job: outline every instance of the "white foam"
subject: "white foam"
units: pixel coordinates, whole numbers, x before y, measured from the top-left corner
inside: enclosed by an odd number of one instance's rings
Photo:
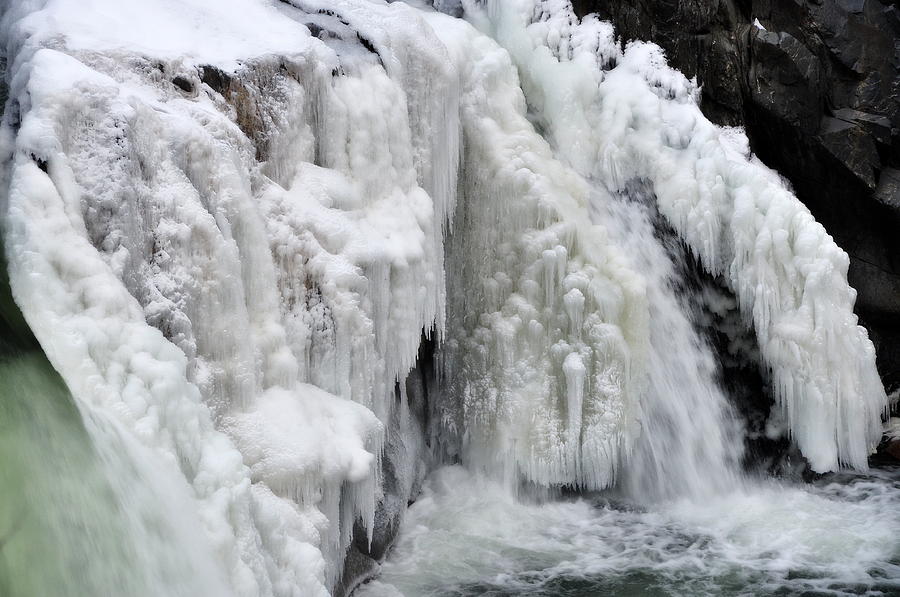
[[[900,589],[896,555],[900,549],[899,495],[896,474],[840,478],[805,488],[770,482],[754,489],[730,492],[702,503],[688,500],[666,503],[646,511],[625,503],[610,503],[602,499],[523,503],[496,482],[472,474],[457,466],[438,470],[427,481],[421,497],[411,506],[397,543],[378,580],[362,587],[362,597],[428,594],[448,590],[460,595],[545,593],[577,588],[585,593],[620,594],[625,592],[668,591],[680,594],[762,594],[812,591],[840,595],[879,590],[887,593]]]

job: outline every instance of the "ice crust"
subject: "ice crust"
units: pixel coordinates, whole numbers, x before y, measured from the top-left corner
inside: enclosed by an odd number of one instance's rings
[[[447,251],[448,289],[448,337],[441,354],[447,389],[438,408],[446,451],[461,453],[467,462],[513,481],[520,477],[540,485],[575,485],[598,490],[613,484],[622,451],[630,448],[636,428],[638,395],[641,389],[647,318],[642,279],[629,270],[618,250],[609,244],[604,228],[592,225],[588,209],[589,189],[582,178],[556,160],[547,142],[536,133],[526,117],[525,100],[509,54],[465,24],[442,15],[432,15],[433,24],[455,60],[462,80],[461,107],[464,136],[459,205]]]

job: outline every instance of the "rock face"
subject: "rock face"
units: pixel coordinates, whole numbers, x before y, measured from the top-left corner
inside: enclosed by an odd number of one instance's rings
[[[880,370],[889,390],[900,385],[900,10],[892,0],[573,0],[580,16],[593,12],[615,24],[623,40],[648,39],[665,48],[671,64],[702,84],[702,108],[710,119],[720,124],[745,126],[755,154],[790,180],[798,196],[851,256],[850,283],[858,290],[857,311],[878,348]]]
[[[438,392],[437,374],[434,361],[435,349],[434,339],[423,336],[416,364],[405,381],[405,393],[401,393],[399,385],[395,388],[397,403],[405,399],[409,407],[409,417],[407,421],[396,408],[388,428],[382,463],[383,492],[376,507],[374,523],[370,538],[366,530],[358,521],[353,530],[353,539],[345,559],[342,578],[331,594],[335,597],[348,597],[361,584],[378,575],[380,564],[387,555],[400,530],[402,518],[407,508],[419,494],[426,475],[435,466],[430,457],[429,426],[429,413]]]

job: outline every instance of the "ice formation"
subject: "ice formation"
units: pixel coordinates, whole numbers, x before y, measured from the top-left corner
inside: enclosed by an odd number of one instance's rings
[[[659,209],[711,274],[723,275],[738,297],[743,315],[754,326],[780,407],[786,412],[791,434],[816,471],[836,470],[841,464],[865,469],[868,456],[881,436],[880,417],[886,407],[886,397],[874,364],[874,347],[852,311],[856,293],[846,282],[849,259],[779,177],[751,155],[743,131],[715,126],[703,117],[698,107],[696,84],[667,66],[661,50],[655,45],[634,41],[621,48],[610,25],[590,15],[580,23],[566,0],[495,0],[481,9],[472,1],[467,6],[475,22],[508,49],[522,75],[525,94],[555,150],[578,172],[615,190],[634,180],[646,180],[653,186]]]
[[[371,527],[380,488],[378,461],[394,402],[394,386],[414,364],[422,334],[442,330],[444,303],[442,234],[455,192],[458,128],[444,110],[454,111],[456,74],[448,69],[442,48],[408,7],[347,3],[347,21],[334,15],[265,3],[153,2],[120,8],[97,0],[84,7],[63,1],[16,5],[5,14],[4,33],[10,45],[10,105],[4,123],[5,182],[10,190],[4,226],[14,292],[38,338],[71,389],[83,414],[125,428],[141,441],[140,458],[177,467],[195,504],[180,507],[200,512],[215,559],[225,565],[237,595],[323,595],[335,584],[356,518]],[[363,19],[373,54],[346,22]],[[199,38],[191,22],[210,18]],[[98,431],[97,443],[118,441]],[[310,27],[331,33],[312,38]]]
[[[694,85],[667,67],[657,47],[636,42],[621,50],[609,25],[590,18],[579,24],[565,0],[436,3],[473,23],[436,12],[424,3],[371,0],[149,0],[145,2],[25,0],[6,6],[2,23],[10,91],[2,127],[3,232],[14,296],[46,353],[69,387],[100,452],[127,454],[138,470],[165,470],[173,509],[194,513],[205,531],[194,551],[209,571],[186,587],[148,586],[145,594],[325,595],[335,586],[356,520],[370,531],[382,492],[380,463],[384,444],[394,437],[408,464],[423,447],[410,420],[403,383],[416,361],[422,337],[433,334],[439,347],[443,396],[431,401],[433,450],[511,480],[599,489],[613,484],[647,424],[655,368],[654,333],[690,334],[684,315],[653,324],[654,305],[678,306],[647,287],[665,284],[669,265],[647,272],[620,230],[630,216],[609,207],[610,197],[638,178],[651,184],[659,209],[712,273],[726,276],[755,330],[794,437],[817,471],[865,464],[885,404],[870,343],[852,313],[854,295],[846,281],[847,258],[774,174],[748,155],[744,135],[709,124],[696,107]],[[697,385],[712,375],[709,355],[699,351]],[[708,428],[721,418],[715,405],[701,419]]]
[[[464,460],[513,479],[521,476],[540,485],[571,484],[597,489],[611,485],[622,453],[630,447],[634,436],[647,327],[643,280],[628,269],[620,252],[608,243],[604,228],[591,224],[588,208],[589,189],[582,178],[555,160],[550,148],[528,122],[517,74],[506,52],[468,26],[443,15],[434,15],[434,30],[439,32],[460,72],[464,148],[458,211],[447,249],[448,295],[448,337],[442,356],[447,389],[438,408],[448,436],[461,435]]]

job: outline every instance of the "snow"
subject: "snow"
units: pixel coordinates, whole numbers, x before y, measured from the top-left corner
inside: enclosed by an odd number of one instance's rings
[[[30,38],[28,42],[44,45],[61,45],[70,51],[87,51],[126,55],[135,54],[165,59],[179,59],[200,63],[235,65],[244,60],[269,54],[288,55],[301,54],[310,50],[309,33],[281,16],[276,9],[277,2],[269,0],[154,0],[150,2],[112,2],[108,0],[82,0],[78,2],[67,0],[24,0],[19,8],[25,16],[17,23],[18,35]]]

